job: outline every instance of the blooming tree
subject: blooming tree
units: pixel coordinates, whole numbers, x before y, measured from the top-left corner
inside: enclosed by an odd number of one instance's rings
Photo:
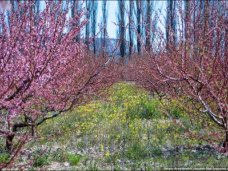
[[[113,63],[105,59],[91,57],[84,52],[85,47],[82,43],[74,41],[75,36],[79,33],[86,23],[86,20],[81,21],[81,26],[73,27],[75,22],[84,16],[83,12],[78,16],[68,19],[68,9],[62,10],[63,2],[46,1],[44,10],[37,14],[33,9],[34,1],[27,1],[18,3],[17,10],[11,11],[8,18],[3,14],[0,15],[0,24],[1,28],[0,39],[0,125],[0,136],[6,140],[6,150],[14,156],[18,153],[24,141],[30,138],[34,133],[35,128],[46,120],[58,116],[58,115],[71,109],[75,106],[87,100],[101,89],[111,84],[115,78],[114,74]],[[21,143],[14,146],[15,139]],[[13,162],[13,156],[9,163]]]
[[[202,107],[202,112],[206,113],[218,126],[224,130],[225,138],[222,151],[227,152],[228,150],[228,72],[227,27],[228,20],[225,11],[221,10],[222,8],[227,10],[227,1],[216,2],[219,4],[209,4],[209,1],[205,1],[204,9],[200,8],[197,1],[189,1],[188,7],[189,13],[184,13],[182,1],[179,1],[177,23],[178,32],[177,43],[166,41],[162,28],[158,28],[156,34],[157,40],[156,49],[153,49],[153,52],[149,52],[145,53],[143,58],[133,60],[130,65],[133,70],[128,71],[128,79],[136,81],[144,87],[153,91],[161,92],[179,96],[182,95],[189,97],[201,103]],[[194,14],[190,15],[190,11],[194,11]]]

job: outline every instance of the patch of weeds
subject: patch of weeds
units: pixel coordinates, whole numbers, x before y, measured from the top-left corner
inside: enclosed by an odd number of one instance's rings
[[[111,154],[107,155],[105,155],[105,162],[110,163],[111,163],[115,164],[118,158],[120,157],[118,153],[114,153],[114,154],[109,155]],[[106,154],[108,154],[107,152]]]
[[[161,149],[157,147],[155,147],[151,150],[151,154],[154,156],[162,156],[163,154]]]
[[[77,148],[82,149],[86,148],[86,144],[82,141],[81,141],[77,143]]]
[[[120,166],[116,165],[114,167],[114,171],[121,171],[122,170]]]
[[[77,154],[67,154],[67,158],[70,164],[70,165],[74,166],[78,165],[78,164],[82,158],[82,156]]]
[[[7,163],[9,161],[10,157],[10,155],[8,153],[4,152],[0,154],[0,164],[3,163]]]
[[[40,149],[38,149],[33,153],[34,159],[33,167],[41,167],[45,165],[47,165],[50,163],[48,162],[49,154],[50,154],[49,151],[47,151]]]
[[[42,155],[40,156],[35,157],[33,165],[35,167],[39,167],[50,164],[48,162],[48,155]]]
[[[126,154],[127,158],[135,160],[140,160],[144,158],[145,158],[145,157],[147,154],[147,152],[145,148],[141,145],[137,143],[135,143],[135,144],[127,149]]]
[[[67,159],[67,155],[65,151],[60,149],[58,149],[51,154],[51,159],[54,161],[61,162],[65,162]]]
[[[90,164],[88,168],[88,169],[85,170],[92,171],[99,171],[99,169],[96,164],[95,162],[91,164]]]

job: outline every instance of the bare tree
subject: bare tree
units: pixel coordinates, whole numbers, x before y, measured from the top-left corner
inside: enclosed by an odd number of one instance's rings
[[[90,21],[90,17],[91,13],[90,14],[91,8],[91,1],[89,0],[84,1],[86,2],[86,13],[87,11],[86,17],[87,21],[85,33],[85,42],[87,46],[87,50],[89,50],[89,44],[90,30],[90,23],[91,25]]]
[[[78,19],[77,22],[72,26],[75,27],[79,27],[80,23],[80,19],[79,18],[81,16],[79,16],[81,12],[81,9],[80,5],[81,5],[79,0],[71,0],[71,16],[72,18],[77,17]],[[77,43],[80,39],[80,32],[76,37],[76,38]]]
[[[142,33],[141,29],[142,19],[142,1],[140,0],[136,0],[136,6],[137,10],[136,12],[137,28],[137,48],[138,54],[141,54],[141,39]]]
[[[96,0],[91,0],[91,8],[92,12],[91,19],[91,24],[93,43],[93,53],[96,54],[96,31],[97,21],[97,17],[98,1]]]
[[[131,0],[129,2],[129,56],[133,55],[132,54],[134,42],[133,44],[134,39],[133,41],[134,37],[134,33],[133,29],[134,23],[134,2],[135,1]]]
[[[103,24],[102,39],[102,49],[103,57],[105,52],[106,47],[106,43],[107,31],[107,0],[104,0],[102,4],[102,20]]]
[[[172,47],[169,47],[171,44],[173,49],[174,46],[175,48],[176,38],[176,22],[175,24],[176,18],[175,9],[176,5],[176,1],[174,0],[167,0],[167,9],[166,26],[166,36],[167,46],[167,50],[170,50],[168,49]]]
[[[118,13],[119,11],[118,15],[119,33],[120,49],[120,53],[121,57],[124,57],[126,52],[125,50],[126,46],[125,38],[126,34],[125,21],[125,1],[123,0],[119,0],[118,3],[119,8],[118,11],[119,9]]]
[[[145,1],[147,2],[146,4],[147,8],[146,17],[146,31],[145,29],[146,33],[146,50],[149,51],[150,51],[151,47],[151,27],[152,13],[152,9],[151,11],[152,5],[150,0]]]

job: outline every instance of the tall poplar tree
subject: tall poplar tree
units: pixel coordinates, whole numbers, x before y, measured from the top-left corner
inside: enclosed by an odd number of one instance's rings
[[[126,52],[125,50],[126,46],[126,42],[125,38],[126,34],[125,21],[125,0],[119,0],[118,3],[118,18],[119,30],[118,34],[120,43],[120,53],[121,57],[124,57]]]
[[[151,49],[151,29],[152,13],[152,2],[149,0],[147,0],[146,3],[147,10],[146,13],[146,31],[145,29],[146,33],[146,50],[149,52]]]
[[[141,42],[142,32],[141,28],[142,20],[142,1],[140,0],[136,0],[136,11],[137,9],[136,13],[137,27],[137,48],[138,54],[141,54],[141,45],[142,47]]]
[[[96,54],[96,31],[97,21],[97,17],[98,1],[96,0],[91,0],[91,12],[92,10],[91,19],[91,29],[93,41],[93,53]]]
[[[79,0],[71,0],[71,16],[72,18],[76,17],[80,18],[79,17],[81,10],[81,5]],[[78,19],[76,23],[74,23],[76,24],[72,26],[74,27],[79,27],[80,23],[80,19]],[[80,40],[80,33],[75,37],[77,38],[75,38],[77,42]]]
[[[134,23],[134,0],[129,0],[129,31],[128,29],[129,33],[129,56],[131,56],[133,52],[134,38],[134,29],[133,31]]]
[[[103,56],[106,50],[106,46],[107,30],[107,16],[108,18],[107,13],[107,0],[103,0],[102,5],[102,20],[103,26],[102,30],[103,28],[102,33],[102,50]]]
[[[169,50],[171,44],[173,49],[174,46],[175,47],[177,35],[176,37],[176,10],[175,12],[176,8],[176,1],[174,0],[167,0],[167,8],[166,25],[166,34],[167,46],[167,50]]]
[[[91,1],[89,0],[87,0],[85,1],[86,5],[86,10],[87,14],[86,12],[86,18],[87,22],[85,30],[85,43],[87,46],[87,50],[89,50],[89,45],[90,31],[91,22],[90,24],[91,7]]]

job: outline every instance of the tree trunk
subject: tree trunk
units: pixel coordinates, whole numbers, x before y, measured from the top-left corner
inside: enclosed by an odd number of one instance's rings
[[[147,21],[146,25],[147,23],[146,28],[146,49],[149,53],[151,49],[151,4],[150,0],[147,0],[147,17],[146,21]]]
[[[18,128],[22,128],[30,126],[27,124],[29,123],[17,123],[13,125],[12,129],[12,133],[6,136],[6,141],[5,148],[8,153],[11,153],[13,148],[13,140],[15,136],[15,132],[16,133]]]
[[[134,1],[132,0],[129,1],[130,5],[129,3],[130,8],[129,11],[130,9],[129,22],[129,57],[132,55],[133,51],[133,31],[134,33],[133,28],[133,24],[134,20],[133,22],[134,17],[133,14],[134,16],[133,10],[134,12]]]
[[[7,135],[6,137],[6,141],[5,148],[8,153],[11,153],[12,151],[13,143],[14,135],[10,134],[12,135]]]
[[[225,140],[223,144],[223,148],[224,148],[223,152],[225,153],[228,152],[228,130],[226,130],[225,135]]]
[[[137,9],[137,19],[136,17],[137,21],[137,46],[138,54],[141,54],[141,9],[142,11],[141,7],[142,8],[141,4],[142,2],[138,0],[136,1]]]
[[[120,54],[122,58],[125,56],[126,49],[125,49],[126,47],[125,42],[126,44],[125,39],[126,30],[125,27],[125,10],[124,12],[125,6],[125,1],[123,0],[118,1],[119,3],[119,22],[118,20],[119,24],[119,33],[120,49]]]
[[[87,47],[87,50],[89,50],[89,44],[90,30],[91,22],[90,24],[91,9],[91,2],[88,0],[86,0],[85,4],[86,2],[86,12],[87,10],[86,18],[88,21],[86,25],[85,32],[85,40],[86,38],[85,42],[87,43],[85,43]]]

